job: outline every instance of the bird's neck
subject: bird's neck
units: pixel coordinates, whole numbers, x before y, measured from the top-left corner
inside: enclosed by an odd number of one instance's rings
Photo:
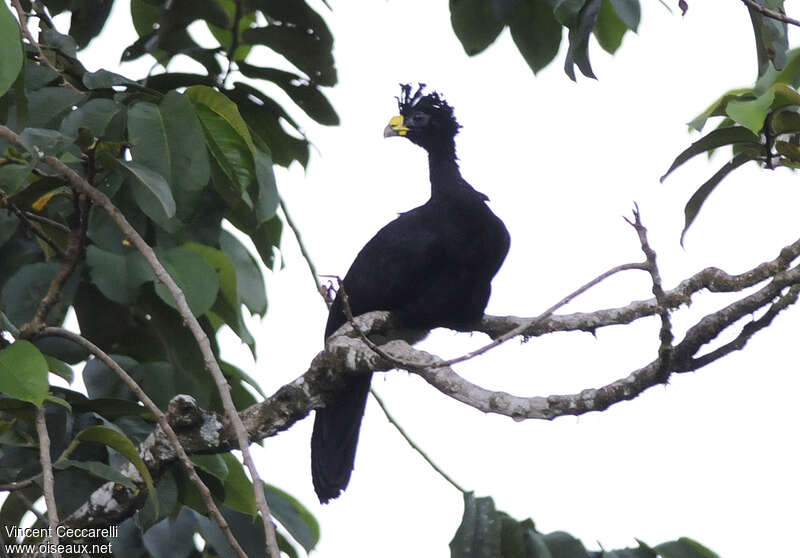
[[[440,195],[444,195],[463,188],[465,184],[461,176],[455,153],[454,143],[449,144],[435,149],[428,150],[429,162],[430,178],[432,190],[432,197],[436,197]]]

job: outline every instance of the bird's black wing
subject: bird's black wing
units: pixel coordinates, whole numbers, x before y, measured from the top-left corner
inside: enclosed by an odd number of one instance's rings
[[[360,251],[343,281],[353,316],[376,310],[397,310],[406,307],[418,291],[420,282],[425,281],[440,263],[442,256],[441,242],[429,220],[428,210],[423,206],[401,215],[381,229]],[[347,486],[353,467],[360,426],[368,394],[372,373],[348,378],[346,385],[334,401],[316,412],[312,441],[312,475],[315,491],[323,503],[337,496]],[[347,321],[340,292],[331,307],[325,333],[326,338]]]

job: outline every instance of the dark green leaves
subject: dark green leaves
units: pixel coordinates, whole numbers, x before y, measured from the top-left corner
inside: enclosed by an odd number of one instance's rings
[[[681,236],[681,244],[689,227],[695,219],[700,209],[716,186],[731,172],[740,166],[749,161],[756,159],[757,155],[751,152],[744,152],[737,155],[727,163],[708,180],[695,192],[686,205],[685,210],[685,224]]]
[[[687,537],[682,537],[677,540],[666,542],[656,546],[654,548],[662,558],[720,558],[717,554],[699,543]]]
[[[757,147],[761,144],[759,137],[743,127],[728,127],[716,129],[694,143],[677,157],[665,174],[661,178],[662,183],[665,178],[677,168],[691,158],[698,154],[716,149],[725,145],[742,144],[752,144],[753,147]]]
[[[589,38],[597,20],[603,0],[588,0],[578,13],[574,24],[570,26],[568,37],[569,45],[565,61],[564,69],[570,79],[575,80],[574,66],[577,65],[584,75],[591,78],[595,78],[589,60],[588,48],[589,44]]]
[[[587,551],[582,542],[563,530],[546,534],[540,533],[530,519],[518,521],[502,511],[496,510],[492,499],[488,497],[476,498],[470,493],[465,493],[462,522],[450,544],[451,558],[588,558],[592,557],[617,558],[719,558],[716,554],[691,539],[685,538],[660,544],[652,549],[640,541],[638,547],[592,552]]]
[[[515,44],[535,74],[546,66],[555,58],[560,45],[562,34],[562,27],[555,18],[549,4],[546,0],[523,0],[520,4],[518,13],[508,26]]]
[[[10,88],[16,79],[22,67],[23,60],[22,51],[22,46],[20,40],[20,31],[16,19],[12,16],[5,2],[0,7],[0,60],[2,60],[2,64],[0,64],[0,96],[4,95]]]
[[[124,254],[115,253],[103,250],[92,244],[86,251],[86,259],[90,272],[92,281],[108,299],[121,304],[131,304],[135,302],[138,295],[138,289],[144,283],[153,280],[153,272],[139,252],[134,250],[129,250]]]
[[[167,251],[158,253],[159,259],[176,282],[180,286],[193,313],[197,316],[205,314],[213,305],[219,289],[219,283],[215,271],[206,261],[203,256],[194,251],[180,247],[176,247]],[[163,284],[159,283],[156,287],[156,292],[162,300],[174,308],[178,307],[171,294]]]
[[[47,362],[37,348],[27,341],[19,340],[0,351],[0,392],[20,400],[29,402],[40,407],[46,396],[48,391],[47,375],[48,371]]]
[[[304,506],[296,499],[287,493],[274,486],[264,484],[264,492],[271,512],[292,537],[308,552],[315,547],[320,537],[320,530],[318,522]]]
[[[263,79],[273,82],[286,92],[295,103],[314,120],[321,124],[328,125],[339,125],[339,119],[333,107],[317,86],[307,82],[296,74],[272,68],[260,68],[243,62],[239,64],[240,71],[247,77]]]
[[[498,16],[493,2],[488,2],[481,0],[450,0],[451,24],[456,35],[468,55],[472,56],[485,50],[497,37],[504,27],[504,23]]]
[[[337,77],[330,45],[316,35],[308,33],[306,29],[295,27],[275,25],[248,29],[243,33],[243,37],[249,44],[260,44],[266,46],[284,57],[308,76],[310,80],[321,85],[330,86],[336,83]]]
[[[574,66],[578,67],[584,75],[595,78],[589,60],[589,38],[593,32],[602,47],[613,54],[619,47],[627,30],[637,31],[640,19],[640,0],[519,0],[512,2],[505,0],[450,0],[451,22],[455,33],[467,54],[471,56],[482,52],[495,40],[505,26],[509,27],[514,41],[523,57],[535,73],[549,64],[558,52],[563,26],[569,29],[569,45],[564,68],[570,79],[575,79]]]

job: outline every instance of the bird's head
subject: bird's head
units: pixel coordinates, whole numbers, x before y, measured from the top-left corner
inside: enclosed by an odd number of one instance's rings
[[[419,84],[417,90],[412,95],[412,87],[408,84],[401,84],[401,94],[397,99],[400,114],[392,118],[384,131],[384,137],[399,136],[405,137],[429,151],[445,145],[452,145],[453,139],[460,127],[454,116],[452,107],[435,91],[427,94],[423,94],[425,84]]]

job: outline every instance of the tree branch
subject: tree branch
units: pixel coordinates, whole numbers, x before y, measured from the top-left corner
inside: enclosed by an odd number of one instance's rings
[[[778,21],[784,23],[800,27],[800,20],[792,18],[780,12],[768,8],[760,4],[754,0],[741,0],[746,6],[764,16]]]
[[[59,336],[70,340],[83,347],[102,362],[119,377],[131,391],[157,419],[161,435],[156,431],[142,444],[141,453],[146,458],[164,454],[165,448],[155,451],[159,445],[165,445],[164,436],[174,458],[178,459],[189,479],[197,488],[211,518],[216,522],[227,541],[240,558],[248,558],[232,533],[228,524],[214,502],[210,491],[200,478],[171,425],[167,417],[124,369],[106,353],[87,339],[62,328],[48,327],[41,331],[41,336]],[[188,396],[179,396],[170,401],[170,414],[175,422],[181,422],[175,418],[189,415],[187,408],[192,406]],[[109,491],[113,494],[117,490],[112,481],[99,489]],[[92,500],[74,513],[90,513]],[[142,481],[130,468],[130,477]],[[152,466],[155,472],[161,469],[161,463]],[[140,494],[145,495],[143,489]]]
[[[47,513],[49,528],[49,541],[52,546],[52,554],[54,558],[61,558],[61,553],[58,549],[59,545],[59,537],[57,529],[59,522],[56,503],[54,493],[54,481],[50,450],[50,441],[45,420],[45,413],[44,404],[36,409],[35,423],[39,444],[40,461],[42,468],[42,488],[47,509]]]

